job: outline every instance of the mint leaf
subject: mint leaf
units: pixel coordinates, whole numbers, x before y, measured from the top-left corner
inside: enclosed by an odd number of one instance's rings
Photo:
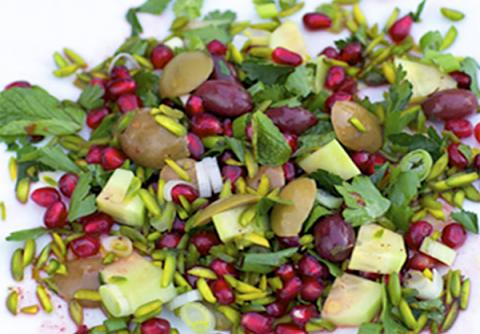
[[[57,146],[52,147],[48,146],[45,146],[40,148],[35,148],[31,151],[27,153],[19,155],[18,162],[39,162],[55,171],[64,171],[68,172],[77,173],[81,172],[81,170],[70,158],[64,151],[61,147]]]
[[[84,173],[80,175],[80,176],[77,184],[71,198],[68,216],[68,220],[72,222],[81,217],[86,216],[96,211],[96,204],[95,195],[90,194],[90,184],[92,181],[93,177],[91,173]]]
[[[200,16],[201,16],[201,11],[203,4],[204,0],[176,0],[173,7],[173,10],[176,16],[179,17],[183,16],[188,18],[190,19],[194,19]]]
[[[354,226],[358,226],[375,221],[386,213],[390,206],[390,201],[382,196],[379,191],[368,177],[364,176],[358,176],[353,179],[351,184],[345,182],[340,186],[336,186],[337,191],[343,196],[347,207],[343,212],[343,216],[346,221]]]
[[[246,272],[267,273],[271,272],[276,268],[282,265],[286,262],[288,258],[297,253],[298,248],[290,248],[276,252],[268,253],[247,253],[244,258],[243,263],[241,270]]]
[[[455,212],[451,214],[451,217],[456,221],[463,225],[465,229],[472,233],[479,234],[479,229],[478,218],[477,214],[467,211],[463,210],[460,212]]]
[[[361,325],[357,333],[358,334],[381,334],[382,332],[383,327],[382,324],[374,323],[365,323]]]
[[[144,13],[148,13],[152,14],[159,15],[165,10],[168,5],[170,1],[171,0],[147,0],[146,2],[139,7],[138,6],[138,11]]]
[[[6,239],[8,241],[24,241],[32,239],[34,240],[48,233],[48,230],[42,227],[38,227],[40,228],[35,228],[16,231],[11,233]]]
[[[88,85],[82,92],[79,98],[78,103],[83,107],[88,110],[98,108],[102,106],[104,102],[102,98],[104,94],[104,89],[97,85]]]
[[[38,87],[34,87],[30,89],[26,88],[14,88],[0,93],[0,136],[45,135],[43,136],[56,135],[66,135],[75,133],[82,129],[84,123],[85,115],[84,111],[77,107],[71,105],[65,106],[57,99],[49,94],[44,90]]]
[[[308,68],[305,66],[300,66],[295,68],[294,72],[289,75],[286,81],[285,85],[286,89],[296,96],[305,97],[311,93],[313,88],[313,70]]]
[[[273,166],[277,166],[282,165],[287,162],[291,155],[291,148],[278,128],[274,124],[268,116],[260,112],[256,112],[252,117],[253,133],[253,139],[252,141],[256,160],[261,164]]]
[[[478,74],[479,65],[476,60],[470,57],[466,57],[461,64],[461,70],[470,76],[471,80],[472,80],[470,88],[477,96],[480,96],[480,90],[478,86],[478,77],[477,72]]]
[[[244,61],[241,65],[242,70],[245,72],[249,80],[256,81],[260,81],[267,85],[271,85],[284,80],[288,74],[292,73],[295,70],[291,67],[283,66],[276,65],[270,62],[267,62],[263,60],[257,60],[249,59]]]

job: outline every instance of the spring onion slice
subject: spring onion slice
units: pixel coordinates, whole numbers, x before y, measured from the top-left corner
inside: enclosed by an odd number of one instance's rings
[[[414,289],[418,291],[417,297],[422,299],[431,300],[438,298],[442,294],[443,288],[443,280],[441,276],[437,270],[433,269],[432,274],[433,272],[432,279],[427,278],[421,271],[412,270],[407,273],[407,277],[405,281],[405,287]]]
[[[212,187],[205,167],[202,161],[195,163],[195,168],[197,180],[199,188],[199,193],[200,197],[207,198],[211,197],[212,193]]]
[[[202,297],[199,291],[195,289],[187,292],[176,297],[168,304],[168,309],[172,311],[173,311],[187,304],[192,302],[201,301]]]
[[[214,194],[220,193],[223,187],[223,181],[219,166],[217,161],[216,158],[206,158],[202,160],[203,166],[204,166],[208,176],[210,184],[211,184],[212,190]]]
[[[216,323],[214,314],[205,306],[203,304],[196,302],[193,302],[186,304],[180,308],[179,315],[180,317],[191,330],[197,334],[208,334],[213,332]]]

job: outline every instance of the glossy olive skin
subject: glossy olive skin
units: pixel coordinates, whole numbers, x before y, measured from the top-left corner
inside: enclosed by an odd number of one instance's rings
[[[448,89],[435,93],[426,99],[422,104],[422,108],[428,118],[446,120],[463,118],[476,112],[478,107],[478,103],[477,98],[473,92],[463,89]]]
[[[314,114],[309,111],[305,109],[300,107],[293,108],[285,107],[272,108],[266,111],[265,113],[282,132],[292,133],[297,135],[301,134],[316,124],[318,121]]]
[[[249,112],[253,110],[253,103],[250,95],[242,86],[232,81],[220,80],[210,80],[205,82],[195,91],[194,95],[202,98],[205,108],[212,113],[222,117],[236,117]]]
[[[158,124],[151,115],[149,109],[142,109],[137,112],[125,130],[120,134],[119,139],[122,149],[126,155],[138,165],[153,168],[163,168],[165,159],[169,158],[176,160],[189,157],[189,152],[186,137],[178,137],[167,130]]]
[[[214,63],[214,68],[210,79],[217,80],[223,80],[235,82],[238,82],[237,75],[235,67],[222,56],[212,56]]]
[[[350,255],[353,249],[355,242],[355,233],[351,225],[345,222],[339,213],[334,215],[328,216],[323,218],[318,221],[314,228],[315,246],[318,253],[324,259],[334,262],[341,262],[347,259]]]

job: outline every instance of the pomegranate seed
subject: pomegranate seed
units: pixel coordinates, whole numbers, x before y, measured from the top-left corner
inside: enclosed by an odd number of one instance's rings
[[[141,334],[167,334],[171,333],[171,329],[169,321],[165,319],[159,318],[153,318],[142,323],[141,328],[140,326],[141,332]]]
[[[283,135],[291,149],[293,154],[297,149],[298,147],[298,136],[294,134],[288,133],[284,133]]]
[[[282,167],[286,181],[289,182],[295,178],[296,174],[295,166],[293,162],[286,162]]]
[[[82,258],[90,257],[95,255],[99,253],[100,247],[100,242],[99,238],[91,235],[87,235],[76,239],[70,242],[70,247],[72,251],[77,257]]]
[[[312,256],[310,255],[304,255],[298,263],[298,270],[301,275],[305,277],[322,278],[327,278],[329,275],[328,268]]]
[[[339,92],[335,92],[328,97],[325,102],[324,110],[326,113],[330,113],[333,106],[336,102],[341,101],[349,101],[352,99],[352,95],[344,92],[342,91],[337,91]]]
[[[105,117],[110,113],[109,109],[105,107],[100,107],[102,108],[93,109],[88,112],[86,119],[87,126],[92,129],[96,129],[101,123]]]
[[[172,188],[171,193],[172,201],[176,203],[177,204],[181,204],[180,197],[181,196],[182,196],[190,203],[194,202],[199,196],[198,191],[193,187],[189,185],[185,184],[180,184]]]
[[[212,247],[217,245],[221,243],[220,242],[215,232],[211,231],[201,231],[196,233],[191,237],[190,241],[196,248],[199,253],[204,256],[208,255],[209,252]]]
[[[111,77],[114,79],[130,79],[131,77],[131,75],[127,67],[123,66],[114,66],[111,72]]]
[[[351,65],[355,65],[359,63],[362,59],[362,45],[358,42],[351,42],[346,45],[340,52],[338,58],[343,61],[346,62]]]
[[[178,245],[179,244],[182,237],[179,232],[165,232],[156,242],[156,247],[159,249],[175,249]]]
[[[272,61],[280,65],[297,66],[301,65],[303,61],[302,57],[298,54],[282,47],[278,47],[273,50],[272,55]]]
[[[379,280],[382,276],[380,274],[376,273],[360,271],[359,274],[362,277],[370,280],[375,281]]]
[[[465,242],[467,238],[467,234],[463,225],[457,223],[453,223],[444,227],[442,231],[442,239],[443,243],[452,248],[458,248],[462,246]]]
[[[372,175],[375,173],[376,167],[378,167],[383,165],[386,163],[386,159],[384,156],[377,152],[378,153],[373,154],[370,159],[370,163],[369,168],[367,172],[368,175]]]
[[[107,86],[108,86],[108,91],[110,95],[116,97],[127,94],[131,94],[135,93],[136,88],[136,84],[134,80],[132,79],[115,79],[117,80],[110,81]]]
[[[176,217],[173,224],[172,229],[173,231],[178,232],[181,234],[184,234],[185,232],[185,222],[177,217]]]
[[[437,261],[429,256],[420,253],[416,253],[408,262],[407,264],[407,268],[415,270],[423,271],[428,268],[428,269],[432,269],[437,263]]]
[[[293,236],[291,237],[278,237],[279,242],[283,245],[281,246],[290,247],[298,247],[300,246],[299,239],[301,239],[297,236]]]
[[[286,282],[284,282],[284,286],[278,292],[278,297],[283,300],[291,300],[295,298],[300,292],[301,291],[302,283],[301,279],[295,276]]]
[[[307,334],[307,332],[294,324],[281,324],[277,326],[275,330],[275,334]]]
[[[474,135],[478,143],[479,142],[480,144],[480,123],[477,123],[474,129]]]
[[[303,22],[306,28],[313,31],[318,30],[322,30],[330,28],[332,25],[332,21],[330,17],[324,14],[318,13],[308,13],[303,16]]]
[[[390,27],[388,31],[389,35],[394,42],[398,44],[399,43],[400,43],[406,38],[410,35],[410,33],[413,23],[413,18],[409,15],[408,15],[399,19]]]
[[[227,46],[220,41],[216,39],[213,40],[207,44],[207,48],[210,54],[218,56],[222,56],[226,55],[228,48],[227,50]]]
[[[462,170],[466,168],[466,166],[467,168],[469,163],[467,159],[459,149],[460,144],[453,143],[448,146],[447,151],[448,151],[449,163],[450,165]]]
[[[92,145],[89,150],[85,158],[86,162],[90,164],[99,164],[101,163],[103,154],[104,146]]]
[[[344,82],[346,78],[346,74],[345,69],[339,66],[333,66],[328,70],[325,82],[325,87],[331,90],[335,90]]]
[[[310,277],[308,277],[303,280],[300,294],[303,300],[307,301],[314,302],[321,296],[324,290],[324,286],[318,279]]]
[[[213,293],[217,299],[218,303],[224,305],[228,305],[232,304],[235,300],[235,296],[232,289],[228,283],[222,278],[214,281],[210,284]]]
[[[117,104],[119,108],[121,113],[126,113],[130,111],[136,110],[142,106],[142,102],[140,98],[137,95],[133,94],[126,94],[120,96],[117,101]]]
[[[201,97],[193,95],[191,95],[187,101],[185,106],[185,110],[187,114],[191,117],[198,114],[205,112],[204,108],[203,101]]]
[[[370,165],[371,157],[370,153],[363,151],[359,151],[361,152],[352,152],[351,157],[356,166],[362,171],[365,175],[370,168]]]
[[[89,330],[87,326],[86,325],[82,325],[78,327],[76,332],[74,333],[77,334],[89,334]]]
[[[25,81],[15,81],[5,86],[4,90],[8,90],[14,88],[31,88],[32,86],[29,82]]]
[[[478,154],[474,157],[473,162],[473,167],[478,171],[480,171],[480,154]]]
[[[192,127],[191,131],[201,137],[205,137],[215,135],[219,135],[223,133],[223,128],[221,123],[218,118],[210,114],[205,113],[201,113],[193,116],[192,120],[191,118]]]
[[[102,88],[105,91],[107,84],[106,80],[101,78],[95,77],[90,80],[90,85],[94,86],[98,86]]]
[[[171,60],[174,56],[174,52],[167,46],[163,44],[158,44],[152,51],[150,59],[155,69],[163,69]]]
[[[127,158],[124,153],[120,150],[114,147],[108,147],[103,150],[103,154],[101,163],[102,167],[106,170],[113,170],[122,166]]]
[[[203,144],[201,140],[197,135],[193,133],[189,133],[187,136],[188,149],[192,157],[197,160],[200,160],[205,152],[205,149]]]
[[[31,143],[38,143],[42,141],[45,137],[41,135],[29,135],[28,138]]]
[[[324,55],[328,58],[332,59],[336,59],[339,55],[337,50],[333,47],[329,46],[330,47],[327,47],[320,52],[320,55]]]
[[[83,231],[88,234],[100,234],[109,233],[114,223],[114,221],[112,217],[102,212],[97,212],[85,217],[84,216],[82,220],[83,226]]]
[[[47,208],[49,207],[56,202],[60,201],[61,197],[60,193],[54,188],[52,187],[43,187],[35,190],[31,195],[31,199],[38,205]]]
[[[59,183],[59,188],[62,194],[67,197],[70,198],[72,195],[78,182],[78,176],[72,173],[66,173],[60,178]]]
[[[310,319],[314,317],[317,312],[315,306],[311,305],[297,305],[291,310],[290,315],[294,323],[295,323],[300,326],[304,326]]]
[[[287,263],[280,266],[276,271],[276,276],[280,277],[281,279],[284,283],[290,280],[295,277],[295,270],[292,264]]]
[[[46,211],[44,215],[44,223],[47,228],[51,229],[64,227],[66,225],[67,221],[68,212],[66,207],[64,203],[59,201],[52,204]]]
[[[223,131],[225,136],[229,137],[233,137],[233,124],[231,120],[232,119],[225,119],[223,122]]]
[[[457,82],[457,87],[463,89],[470,89],[471,85],[471,77],[467,74],[465,72],[459,71],[455,71],[448,74]]]
[[[429,223],[425,221],[419,221],[410,225],[405,235],[405,241],[408,247],[413,250],[418,250],[425,238],[431,235],[433,231],[433,226]]]
[[[266,306],[265,310],[267,314],[275,318],[277,318],[281,317],[287,313],[288,309],[288,302],[282,301],[283,300],[278,300],[276,301],[271,303]]]
[[[226,165],[222,167],[222,174],[224,181],[229,180],[233,186],[237,180],[244,175],[244,171],[242,167]]]
[[[450,119],[445,122],[445,130],[453,132],[458,138],[467,138],[471,136],[473,132],[473,128],[472,124],[469,120],[465,119]]]
[[[271,332],[273,324],[273,322],[271,318],[265,315],[259,313],[253,312],[247,312],[242,315],[241,322],[242,327],[248,331],[254,334],[266,334]]]
[[[357,93],[358,91],[358,85],[354,78],[347,76],[345,80],[337,87],[337,91],[339,91],[353,95]]]
[[[233,264],[224,261],[220,259],[214,259],[210,264],[210,269],[212,269],[218,276],[222,277],[225,275],[231,275],[236,276],[237,272]]]

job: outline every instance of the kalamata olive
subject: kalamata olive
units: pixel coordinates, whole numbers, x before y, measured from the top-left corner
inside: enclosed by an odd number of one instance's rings
[[[143,109],[136,112],[133,118],[125,130],[119,136],[120,142],[123,152],[137,164],[145,167],[158,168],[163,168],[166,157],[175,160],[189,157],[189,152],[186,137],[179,137],[173,134],[157,123],[151,115],[148,109]]]
[[[214,65],[214,69],[211,78],[215,80],[223,80],[237,82],[237,75],[235,67],[222,56],[213,56]]]
[[[365,151],[373,153],[379,150],[383,144],[383,138],[381,126],[377,118],[362,106],[354,102],[346,101],[340,101],[335,103],[332,109],[332,123],[336,134],[339,141],[348,148],[355,151]]]
[[[276,167],[262,166],[253,178],[248,178],[247,183],[252,189],[257,189],[261,180],[262,176],[265,175],[268,177],[270,190],[283,187],[285,184],[285,176],[283,170],[281,166]]]
[[[346,260],[350,255],[355,243],[355,233],[351,225],[345,222],[340,214],[330,215],[319,220],[315,226],[314,231],[315,243],[316,249],[320,256],[325,259],[334,262],[340,262]]]
[[[205,82],[195,91],[194,95],[202,98],[205,108],[210,112],[223,117],[236,117],[251,111],[253,107],[253,102],[248,92],[241,85],[231,81],[221,80],[210,80]]]
[[[312,209],[315,201],[317,188],[315,183],[312,179],[306,178],[300,178],[291,182],[282,189],[279,196],[284,200],[291,201],[294,205],[276,204],[274,207],[271,214],[271,224],[273,232],[280,237],[286,237],[297,236],[302,229],[304,221],[306,220]]]
[[[311,127],[315,125],[318,121],[314,114],[309,111],[305,109],[300,107],[293,108],[285,107],[274,108],[270,109],[265,113],[282,132],[292,133],[297,135],[301,134]]]
[[[463,118],[471,114],[475,113],[478,107],[478,102],[474,93],[468,90],[462,89],[447,89],[433,94],[422,103],[422,109],[430,119],[438,119],[445,120]]]
[[[175,162],[183,169],[184,169],[189,176],[193,185],[197,186],[196,170],[195,167],[196,161],[192,159],[187,158],[185,159],[181,159]],[[181,179],[171,167],[166,164],[160,172],[160,178],[167,182],[171,180],[177,180]]]
[[[159,88],[161,96],[164,97],[174,98],[188,93],[194,90],[202,84],[209,77],[213,70],[213,60],[209,54],[199,51],[191,51],[182,53],[181,53],[173,58],[165,67],[161,76]]]

